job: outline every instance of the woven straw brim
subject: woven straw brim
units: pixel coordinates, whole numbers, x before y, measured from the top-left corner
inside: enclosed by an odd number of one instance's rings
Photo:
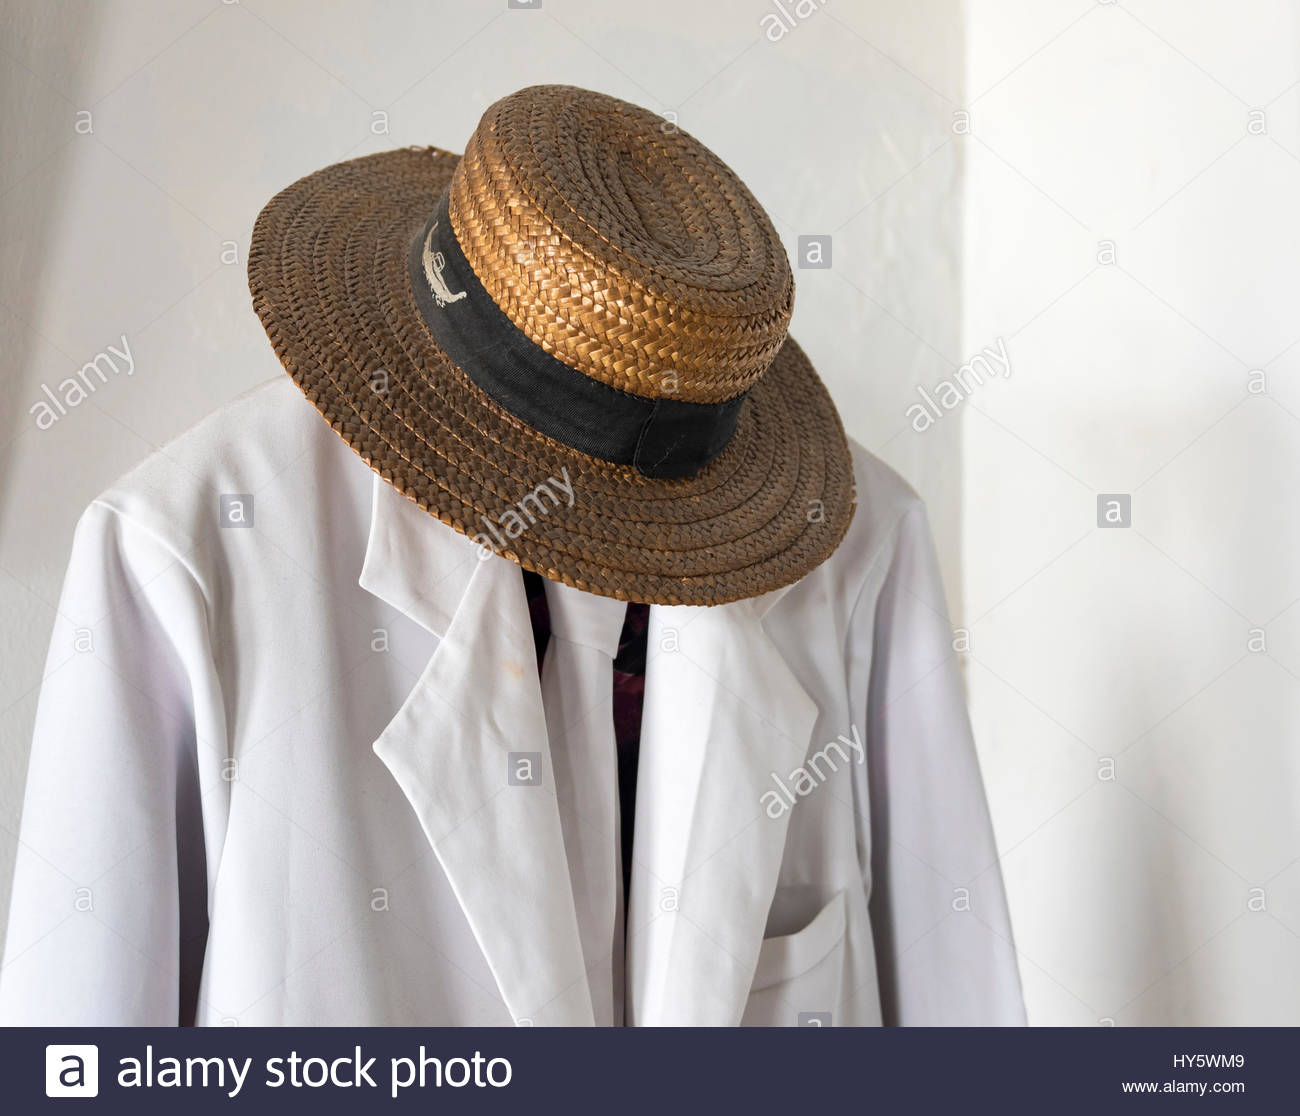
[[[265,206],[254,228],[248,268],[254,307],[284,368],[335,431],[383,478],[436,518],[543,576],[604,596],[656,604],[712,605],[757,596],[798,580],[831,554],[848,528],[854,499],[851,462],[842,424],[824,386],[801,349],[789,338],[745,400],[735,434],[725,450],[692,478],[658,480],[576,451],[528,427],[492,400],[440,351],[417,308],[408,279],[408,251],[451,178],[459,156],[428,147],[375,154],[327,167],[294,183]],[[551,478],[573,487],[572,505]],[[543,483],[560,498],[538,495]]]

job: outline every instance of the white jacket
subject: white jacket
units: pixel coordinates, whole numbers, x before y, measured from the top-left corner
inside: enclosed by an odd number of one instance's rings
[[[593,1015],[549,752],[521,571],[435,520],[369,471],[284,376],[242,397],[148,459],[86,509],[77,529],[36,720],[0,990],[0,1022],[30,1024],[591,1025]],[[924,507],[893,471],[855,446],[859,506],[847,537],[833,557],[792,588],[724,606],[651,608],[627,944],[627,1021],[636,1024],[1023,1024],[1023,1006],[1005,899]],[[543,787],[507,786],[507,753],[541,753]],[[251,528],[220,526],[221,494],[253,495]]]

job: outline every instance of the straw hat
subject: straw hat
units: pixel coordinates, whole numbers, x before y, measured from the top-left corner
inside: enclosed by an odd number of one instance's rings
[[[768,217],[745,186],[715,154],[653,113],[608,96],[567,86],[532,86],[489,107],[461,156],[435,148],[400,149],[328,166],[294,183],[265,205],[253,232],[248,271],[254,307],[283,366],[336,432],[382,477],[438,519],[529,570],[600,595],[658,604],[712,605],[762,594],[797,580],[830,555],[845,533],[854,507],[851,463],[841,420],[808,358],[787,334],[794,290],[787,256]]]

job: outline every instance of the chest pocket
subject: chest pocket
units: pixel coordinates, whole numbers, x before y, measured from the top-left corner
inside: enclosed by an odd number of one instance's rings
[[[834,1011],[841,997],[845,929],[845,901],[843,892],[838,892],[804,928],[792,934],[765,939],[762,944],[749,997],[741,1021],[741,1026],[799,1026],[803,1016],[803,1025],[832,1025]]]

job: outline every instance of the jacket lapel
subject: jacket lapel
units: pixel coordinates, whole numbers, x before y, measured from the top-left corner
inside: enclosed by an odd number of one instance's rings
[[[470,540],[442,524],[376,476],[370,536],[359,584],[441,638],[409,696],[373,746],[407,797],[454,890],[515,1021],[546,1025],[592,1025],[594,1020],[563,841],[526,599],[518,566],[495,555],[486,557]]]
[[[758,598],[710,608],[662,607],[652,609],[638,780],[628,946],[630,1018],[635,1025],[738,1025],[743,1014],[782,860],[790,811],[774,819],[765,812],[763,794],[773,788],[772,773],[784,777],[804,760],[818,711],[764,627],[764,617],[785,591]]]
[[[541,1026],[595,1024],[558,810],[527,606],[518,566],[495,555],[483,559],[472,541],[444,526],[376,476],[371,528],[360,584],[441,639],[413,690],[373,747],[407,797],[459,900],[512,1016]],[[656,606],[651,610],[628,934],[628,1017],[635,1025],[736,1025],[743,1013],[781,864],[790,815],[769,818],[762,795],[804,760],[818,711],[765,627],[765,618],[787,590],[763,597],[710,608]],[[540,785],[512,785],[510,775],[530,775],[518,753],[531,753]]]

